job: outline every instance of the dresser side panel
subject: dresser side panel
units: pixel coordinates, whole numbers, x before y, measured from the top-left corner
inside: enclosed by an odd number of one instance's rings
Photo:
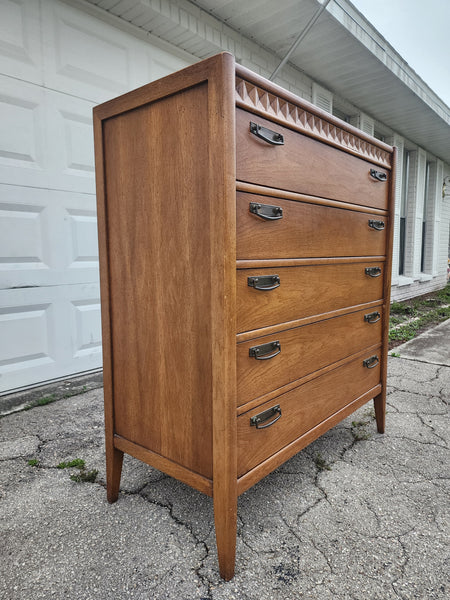
[[[211,292],[209,283],[210,271],[210,202],[207,176],[202,174],[208,162],[208,83],[204,82],[186,90],[103,121],[109,265],[110,269],[110,300],[115,432],[129,441],[142,446],[206,477],[212,478],[211,393]]]

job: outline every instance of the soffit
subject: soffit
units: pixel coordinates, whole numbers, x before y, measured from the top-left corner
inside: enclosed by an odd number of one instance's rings
[[[334,93],[346,99],[361,110],[446,162],[450,164],[450,110],[353,6],[348,0],[332,0],[291,57],[289,63]],[[228,28],[252,41],[280,59],[285,55],[292,43],[321,5],[315,0],[149,0],[88,0],[93,4],[201,58],[226,48],[224,38]]]

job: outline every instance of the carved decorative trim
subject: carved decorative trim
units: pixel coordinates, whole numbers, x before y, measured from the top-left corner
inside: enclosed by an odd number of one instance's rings
[[[238,106],[256,111],[261,115],[265,115],[300,131],[315,138],[388,168],[391,168],[391,154],[387,151],[330,122],[298,105],[288,101],[261,88],[241,78],[236,77],[236,102]]]

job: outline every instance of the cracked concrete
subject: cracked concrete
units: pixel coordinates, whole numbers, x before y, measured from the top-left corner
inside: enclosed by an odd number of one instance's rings
[[[0,543],[2,562],[0,597],[10,600],[46,599],[94,600],[134,598],[140,600],[340,600],[443,600],[449,596],[449,516],[450,478],[448,410],[450,387],[450,367],[417,360],[390,357],[386,433],[377,435],[371,402],[239,497],[236,576],[230,583],[223,582],[218,575],[212,499],[126,455],[119,499],[113,506],[106,502],[101,388],[0,419]],[[95,483],[75,483],[69,479],[78,469],[57,469],[59,462],[82,458],[88,470],[99,470]],[[27,463],[35,458],[37,467]]]

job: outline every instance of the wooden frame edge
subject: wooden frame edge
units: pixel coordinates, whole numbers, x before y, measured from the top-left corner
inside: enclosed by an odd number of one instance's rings
[[[124,452],[142,461],[160,471],[188,485],[209,496],[212,496],[212,481],[209,479],[182,466],[167,458],[115,434],[114,439],[114,447],[122,452]]]

